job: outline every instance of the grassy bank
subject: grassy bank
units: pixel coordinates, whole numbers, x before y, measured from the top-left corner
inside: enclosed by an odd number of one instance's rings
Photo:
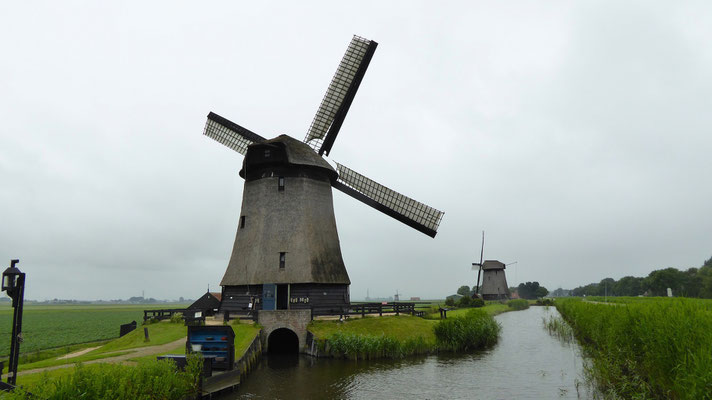
[[[712,394],[712,301],[694,299],[666,298],[645,299],[638,301],[628,298],[618,306],[592,303],[576,299],[558,299],[555,306],[571,326],[576,337],[593,360],[591,372],[601,390],[608,395],[627,398],[692,399],[710,399]]]
[[[484,311],[489,315],[494,316],[508,311],[512,311],[512,308],[508,307],[507,305],[500,302],[487,302],[485,306],[477,308]],[[460,308],[456,309],[450,309],[447,313],[448,318],[465,316],[471,308]],[[440,320],[440,314],[435,309],[435,311],[426,315],[426,319]]]
[[[435,336],[433,330],[436,321],[405,315],[399,316],[369,317],[349,320],[345,322],[329,321],[314,321],[309,325],[308,329],[315,337],[322,351],[326,351],[335,356],[341,356],[354,359],[375,358],[383,357],[398,358],[409,355],[428,353],[435,347]],[[324,347],[328,340],[328,348]]]
[[[507,306],[513,309],[514,310],[521,310],[528,309],[529,307],[529,303],[527,300],[523,299],[515,299],[507,301]]]
[[[444,351],[466,351],[486,348],[492,346],[497,342],[501,328],[491,315],[480,309],[470,309],[465,316],[444,319],[434,326],[434,331],[437,341],[437,349]]]
[[[388,358],[400,358],[411,355],[433,353],[439,351],[466,351],[484,348],[496,343],[500,328],[491,315],[508,310],[506,305],[498,304],[493,306],[474,309],[461,309],[452,316],[449,312],[446,320],[436,320],[407,316],[367,317],[340,322],[336,321],[313,321],[308,328],[314,335],[321,352],[334,356],[353,359]]]

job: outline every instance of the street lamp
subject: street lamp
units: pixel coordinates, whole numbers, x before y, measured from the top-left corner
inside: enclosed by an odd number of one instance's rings
[[[11,347],[8,370],[9,372],[8,383],[12,385],[16,385],[16,379],[19,355],[20,344],[22,340],[21,330],[22,320],[22,314],[24,299],[25,273],[22,273],[19,269],[14,266],[20,261],[15,259],[11,261],[10,267],[5,270],[2,275],[2,291],[6,291],[8,295],[13,301],[12,305],[14,310],[11,341]]]

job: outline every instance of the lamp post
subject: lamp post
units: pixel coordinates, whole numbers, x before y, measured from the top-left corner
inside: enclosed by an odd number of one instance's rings
[[[6,291],[8,295],[13,301],[12,305],[14,310],[11,341],[11,346],[8,370],[9,372],[8,383],[12,385],[16,385],[16,379],[19,355],[20,344],[22,340],[21,329],[24,298],[25,274],[14,266],[20,261],[15,259],[11,261],[10,267],[5,270],[2,275],[2,291]]]

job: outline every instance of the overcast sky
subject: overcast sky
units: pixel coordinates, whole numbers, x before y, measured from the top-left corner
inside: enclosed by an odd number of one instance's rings
[[[243,156],[201,135],[208,111],[214,111],[268,138],[285,133],[302,140],[353,33],[380,43],[331,154],[333,159],[383,184],[446,213],[434,240],[335,190],[335,215],[354,300],[370,296],[443,297],[476,280],[470,263],[478,261],[481,230],[486,230],[485,258],[517,263],[506,270],[510,286],[535,279],[548,288],[570,288],[609,277],[645,276],[654,268],[699,266],[712,255],[712,134],[712,2],[617,1],[589,2],[516,1],[466,2],[248,2],[2,2],[0,15],[0,263],[17,257],[28,278],[26,297],[39,300],[57,298],[110,299],[141,295],[158,298],[197,297],[209,287],[217,290],[232,250],[244,182],[238,175]]]

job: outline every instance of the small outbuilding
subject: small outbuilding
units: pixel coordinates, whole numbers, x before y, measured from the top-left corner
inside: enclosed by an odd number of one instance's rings
[[[187,310],[194,311],[201,311],[204,316],[212,316],[216,313],[220,306],[221,302],[221,293],[217,292],[208,292],[203,295],[187,308]]]
[[[448,297],[447,295],[446,300],[450,300],[451,299],[455,302],[457,302],[464,296],[459,294],[454,294],[449,296]]]

